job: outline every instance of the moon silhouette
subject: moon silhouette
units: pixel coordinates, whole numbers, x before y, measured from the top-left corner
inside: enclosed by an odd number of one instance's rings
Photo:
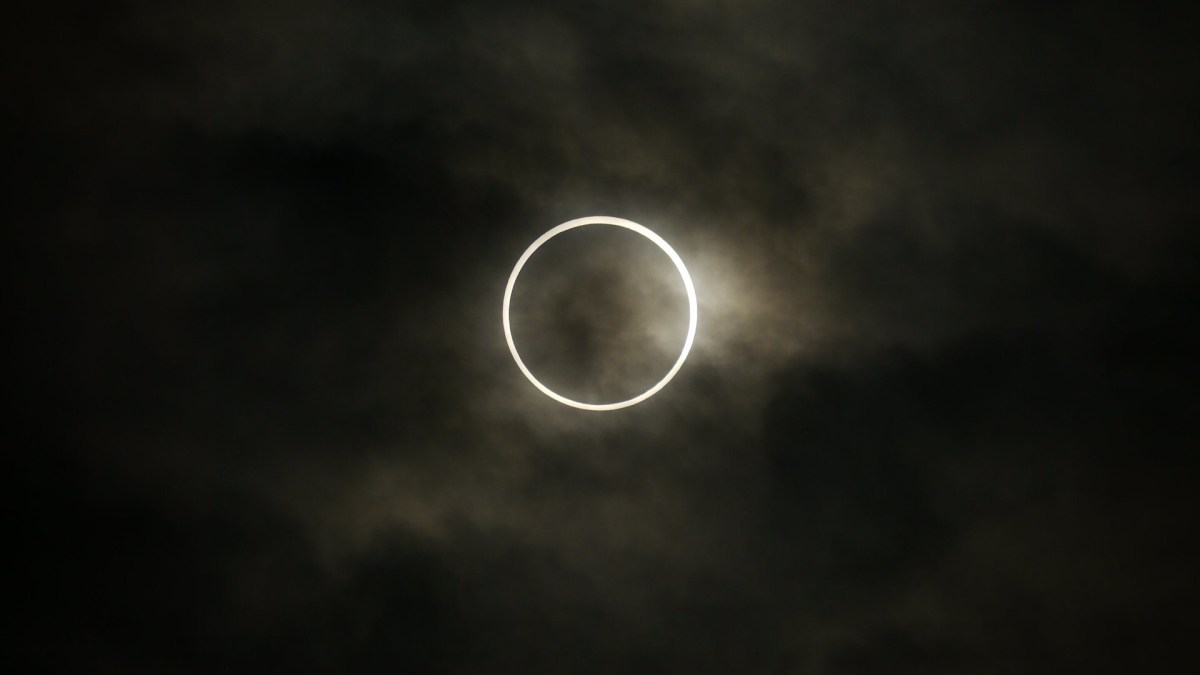
[[[697,326],[697,299],[692,280],[681,258],[669,244],[653,231],[635,222],[621,218],[605,216],[590,216],[567,221],[549,230],[533,242],[519,258],[509,277],[503,299],[503,324],[506,341],[516,364],[527,379],[545,395],[565,405],[583,410],[596,411],[610,411],[633,406],[653,396],[669,383],[685,362],[693,343]],[[683,280],[689,302],[689,320],[687,334],[678,359],[662,379],[641,394],[622,401],[598,404],[585,403],[565,397],[551,390],[536,378],[521,359],[512,335],[510,316],[510,303],[513,290],[520,273],[527,261],[541,246],[554,237],[566,231],[589,225],[608,225],[622,227],[644,236],[660,248],[674,263]]]

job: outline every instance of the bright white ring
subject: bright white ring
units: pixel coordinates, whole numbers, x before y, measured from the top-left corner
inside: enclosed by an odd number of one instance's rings
[[[631,406],[646,400],[664,387],[677,373],[686,359],[694,340],[697,324],[697,299],[692,280],[682,260],[666,241],[646,227],[626,219],[604,216],[591,216],[572,220],[559,225],[546,232],[529,246],[518,260],[509,278],[503,300],[503,326],[508,346],[516,363],[526,378],[547,396],[563,404],[584,410],[599,411],[615,410]],[[528,369],[518,354],[512,335],[510,323],[510,302],[513,289],[521,269],[536,250],[552,238],[566,231],[589,224],[604,224],[622,227],[633,231],[647,238],[664,251],[676,266],[684,282],[689,302],[689,322],[687,336],[680,355],[665,377],[640,395],[620,402],[601,404],[591,404],[576,401],[557,394],[539,381]]]

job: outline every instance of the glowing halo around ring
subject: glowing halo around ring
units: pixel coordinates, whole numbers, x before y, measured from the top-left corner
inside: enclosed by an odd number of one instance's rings
[[[649,229],[635,222],[620,218],[604,216],[593,216],[570,220],[551,229],[534,241],[519,258],[508,280],[503,300],[503,326],[508,346],[517,365],[528,380],[547,396],[563,404],[583,410],[602,411],[622,409],[644,401],[662,389],[677,373],[686,359],[693,343],[697,325],[697,299],[692,280],[682,260],[666,241]],[[592,404],[576,401],[560,395],[545,386],[532,374],[520,357],[513,339],[510,322],[510,304],[513,288],[521,270],[530,257],[544,244],[554,237],[569,230],[592,224],[604,224],[626,228],[644,236],[658,246],[673,262],[681,275],[687,292],[689,307],[689,321],[687,335],[680,356],[666,375],[646,391],[632,398],[614,403]]]

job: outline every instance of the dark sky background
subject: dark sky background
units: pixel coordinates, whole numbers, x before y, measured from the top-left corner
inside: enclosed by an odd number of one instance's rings
[[[9,414],[6,602],[17,618],[4,643],[48,672],[119,673],[297,672],[494,674],[689,673],[1156,673],[1182,657],[1195,664],[1198,280],[1200,78],[1194,17],[1100,2],[450,2],[265,1],[41,3],[13,11],[3,26],[5,199]],[[537,236],[560,222],[597,213],[633,219],[660,233],[688,263],[701,302],[696,347],[673,383],[644,404],[608,414],[572,410],[536,392],[508,356],[499,315],[510,267]],[[602,401],[673,361],[682,313],[670,262],[633,236],[592,228],[532,261],[517,298],[528,361],[566,390]]]

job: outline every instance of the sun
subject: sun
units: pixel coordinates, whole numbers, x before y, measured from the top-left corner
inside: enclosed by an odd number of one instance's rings
[[[692,280],[681,258],[669,244],[653,231],[633,221],[609,216],[591,216],[568,221],[549,230],[533,242],[519,258],[508,280],[504,295],[502,312],[504,333],[510,351],[519,369],[531,383],[547,396],[565,405],[583,410],[596,411],[609,411],[630,407],[650,398],[668,384],[680,369],[687,358],[694,340],[697,326],[697,298]],[[687,293],[689,308],[688,330],[680,355],[665,376],[651,387],[637,396],[618,402],[598,404],[584,403],[567,398],[551,390],[536,378],[521,359],[512,335],[510,316],[510,305],[512,293],[521,270],[532,255],[550,239],[569,230],[589,225],[607,225],[621,227],[640,234],[655,244],[671,259],[681,276]]]

